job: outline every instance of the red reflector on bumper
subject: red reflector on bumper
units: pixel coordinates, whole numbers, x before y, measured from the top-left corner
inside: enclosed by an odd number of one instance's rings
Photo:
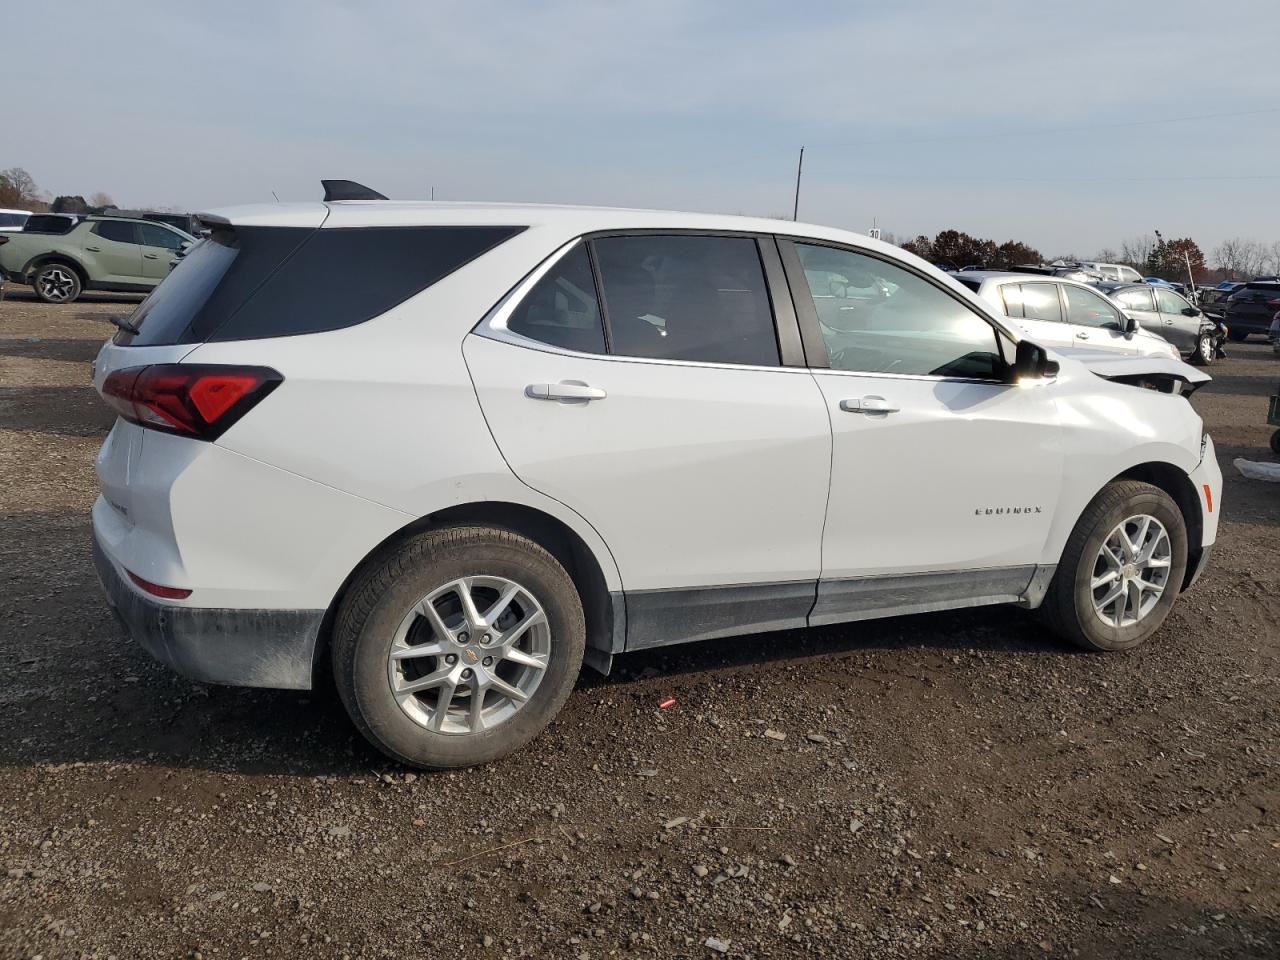
[[[1213,511],[1213,503],[1211,490],[1209,485],[1205,484],[1203,487],[1206,502],[1207,512],[1212,513]]]
[[[148,593],[161,598],[176,600],[184,599],[190,596],[192,590],[171,587],[155,584],[137,575],[130,571],[126,571],[130,579],[141,589]]]

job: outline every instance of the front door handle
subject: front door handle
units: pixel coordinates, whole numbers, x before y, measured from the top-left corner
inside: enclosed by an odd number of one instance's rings
[[[100,248],[96,246],[86,246],[84,249],[91,252],[100,252]]]
[[[156,260],[154,259],[159,259],[159,255],[155,254],[143,254],[144,258],[149,259]]]
[[[593,387],[579,381],[564,381],[557,383],[539,383],[529,384],[525,390],[525,395],[531,399],[550,400],[568,403],[585,403],[606,398],[607,394],[604,389]]]
[[[846,412],[854,412],[870,414],[885,414],[899,411],[899,408],[880,396],[868,396],[859,398],[851,398],[840,401],[840,409]]]
[[[1089,339],[1089,334],[1086,332],[1079,332],[1075,335],[1077,339],[1082,339],[1086,340]]]

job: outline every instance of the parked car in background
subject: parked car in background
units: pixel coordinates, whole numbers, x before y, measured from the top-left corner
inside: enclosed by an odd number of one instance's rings
[[[74,220],[58,215],[41,215],[58,218],[48,224],[60,232],[30,231],[32,216],[22,232],[0,235],[0,271],[12,281],[31,285],[39,299],[51,303],[73,302],[85,290],[148,292],[166,277],[176,253],[196,240],[192,236],[169,225],[141,220],[96,216]]]
[[[103,215],[121,218],[140,219],[167,224],[177,228],[194,237],[200,236],[203,230],[197,215],[188,213],[162,212],[135,210],[114,209]]]
[[[31,215],[31,211],[4,208],[0,208],[0,231],[16,231],[22,229],[23,225]]]
[[[966,272],[953,275],[956,280],[998,311],[1011,319],[1035,342],[1051,347],[1114,351],[1131,355],[1178,358],[1182,355],[1170,342],[1161,336],[1159,324],[1152,324],[1149,329],[1125,316],[1123,309],[1089,284],[1050,275],[1034,280],[1024,274],[1001,272]]]
[[[1257,280],[1245,283],[1228,296],[1225,317],[1230,339],[1237,342],[1243,341],[1251,334],[1267,334],[1274,316],[1280,309],[1280,282]]]
[[[1225,289],[1220,286],[1201,288],[1198,292],[1197,305],[1207,316],[1220,321],[1224,321],[1227,305],[1227,299],[1238,285],[1233,285]]]
[[[1100,289],[1123,308],[1126,314],[1138,320],[1144,329],[1157,333],[1176,347],[1183,357],[1196,364],[1210,364],[1217,358],[1220,335],[1217,321],[1209,317],[1170,287],[1145,283],[1129,284],[1104,284]]]
[[[1119,282],[1142,282],[1142,275],[1135,269],[1127,265],[1111,263],[1088,261],[1080,261],[1079,266],[1100,275],[1107,280]]]
[[[1216,536],[1223,484],[1212,442],[1186,397],[1104,377],[1068,357],[1058,363],[999,313],[921,259],[857,233],[785,221],[637,210],[363,201],[245,206],[201,218],[215,226],[97,355],[94,384],[119,416],[96,461],[102,491],[92,510],[95,563],[107,596],[133,635],[162,662],[205,682],[307,689],[325,661],[355,726],[399,763],[447,768],[491,761],[529,742],[552,719],[573,689],[582,662],[607,671],[616,653],[717,637],[1001,602],[1036,608],[1050,629],[1091,650],[1129,650],[1152,635],[1203,570]],[[1169,376],[1184,384],[1208,378],[1171,358],[1106,357],[1116,377]]]

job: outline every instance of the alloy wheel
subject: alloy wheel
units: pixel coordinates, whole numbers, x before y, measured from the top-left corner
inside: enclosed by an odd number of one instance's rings
[[[1204,335],[1199,339],[1198,348],[1201,360],[1205,363],[1213,362],[1215,349],[1212,337]]]
[[[1095,614],[1107,625],[1113,627],[1128,627],[1137,623],[1149,614],[1159,601],[1167,586],[1171,566],[1172,548],[1168,533],[1160,521],[1150,515],[1138,515],[1122,521],[1105,538],[1096,558],[1092,573],[1091,592]]]
[[[60,267],[53,267],[41,273],[39,278],[40,292],[46,299],[56,302],[62,302],[68,299],[74,289],[76,281],[68,269]]]
[[[397,628],[388,656],[388,678],[395,701],[412,721],[433,732],[447,734],[473,734],[488,730],[511,718],[529,701],[541,682],[551,658],[551,633],[545,611],[535,596],[520,584],[499,576],[470,576],[451,581],[419,600]]]

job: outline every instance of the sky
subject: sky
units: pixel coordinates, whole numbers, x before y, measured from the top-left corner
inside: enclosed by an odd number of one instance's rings
[[[586,203],[791,217],[798,148],[805,147],[799,219],[865,232],[874,222],[901,238],[953,228],[997,240],[1020,239],[1048,254],[1087,256],[1158,228],[1166,237],[1192,236],[1207,252],[1228,236],[1280,242],[1280,4],[1273,0],[1118,0],[1063,3],[702,0],[439,2],[420,0],[204,2],[44,0],[20,6],[36,21],[23,35],[57,37],[56,42],[5,43],[5,101],[28,106],[0,128],[0,168],[23,166],[50,195],[109,193],[120,206],[162,205],[195,210],[251,202],[319,198],[321,177],[357,179],[394,198]]]

